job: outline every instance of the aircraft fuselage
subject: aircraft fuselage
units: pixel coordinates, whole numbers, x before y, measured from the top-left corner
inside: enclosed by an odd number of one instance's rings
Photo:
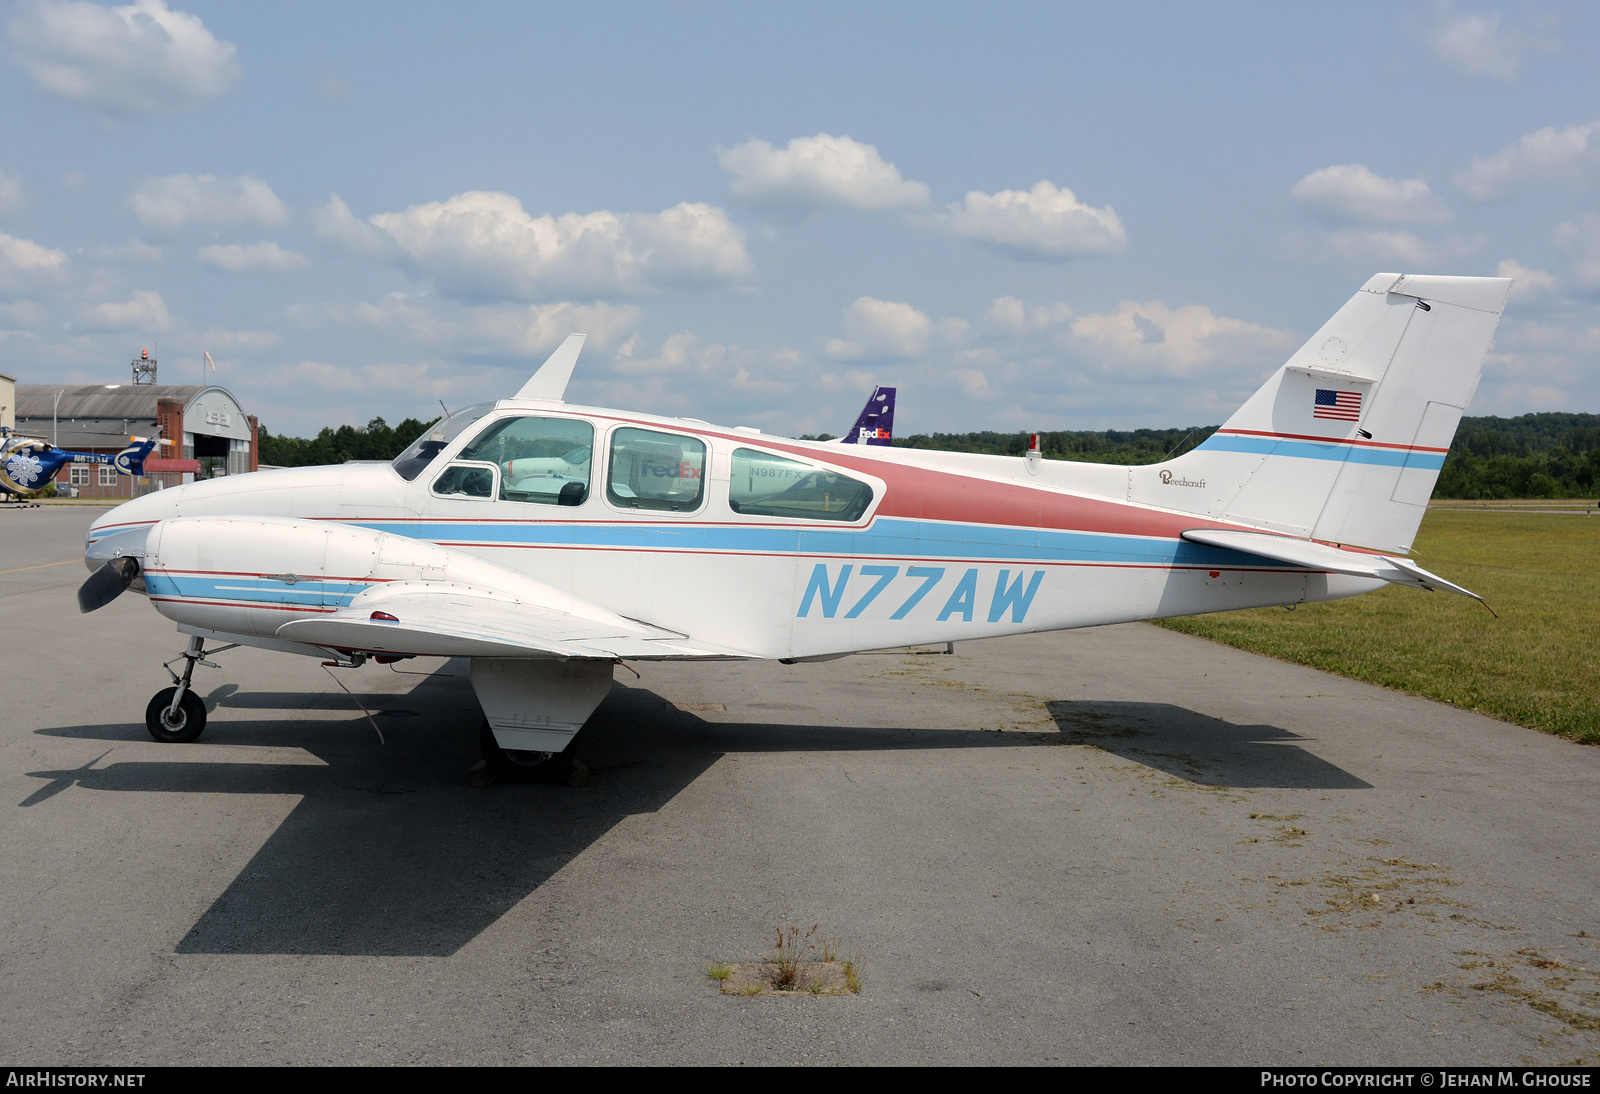
[[[1381,586],[1383,582],[1310,570],[1179,539],[1184,529],[1243,526],[1126,500],[1129,468],[804,442],[666,418],[531,401],[504,400],[440,445],[408,481],[398,461],[261,472],[172,489],[124,504],[95,523],[87,544],[91,568],[118,554],[143,555],[150,528],[172,518],[238,516],[343,525],[439,544],[616,613],[747,657],[800,658],[1346,596]],[[311,533],[289,529],[299,545],[263,556],[259,567],[206,566],[203,548],[174,566],[147,560],[142,591],[186,630],[270,641],[285,620],[335,612],[378,582],[408,579],[409,571],[385,571],[381,551],[340,555]],[[589,436],[591,453],[527,456],[528,444],[480,442],[499,431]],[[232,534],[212,526],[211,540]],[[261,538],[241,525],[241,539]]]

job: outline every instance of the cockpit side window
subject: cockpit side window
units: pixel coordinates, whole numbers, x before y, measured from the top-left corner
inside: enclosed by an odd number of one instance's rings
[[[410,445],[392,461],[392,466],[407,481],[415,481],[439,453],[475,422],[493,409],[493,402],[485,402],[464,409],[436,424]]]
[[[441,497],[462,497],[481,500],[490,500],[494,499],[497,469],[490,464],[452,461],[433,483],[431,489],[434,494]]]
[[[619,507],[684,512],[698,509],[702,503],[706,454],[706,445],[696,438],[636,428],[619,428],[612,434],[607,494],[610,501]]]
[[[870,485],[835,470],[740,447],[732,455],[728,506],[740,515],[842,521],[857,521],[872,503],[873,490]]]
[[[459,459],[491,463],[499,467],[499,497],[504,500],[553,505],[577,506],[587,500],[590,489],[594,433],[591,423],[575,419],[522,416],[496,420],[463,449]]]

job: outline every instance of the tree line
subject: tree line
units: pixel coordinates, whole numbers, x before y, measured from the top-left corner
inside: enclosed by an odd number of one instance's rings
[[[1510,417],[1463,417],[1433,496],[1452,499],[1573,498],[1600,495],[1600,414],[1542,413]],[[363,427],[324,428],[312,439],[277,436],[260,427],[260,463],[275,466],[304,466],[342,463],[351,460],[390,460],[438,421],[408,418],[392,428],[379,416]],[[1193,450],[1219,427],[1198,426],[1185,428],[1094,431],[1052,431],[1039,434],[1044,458],[1128,465],[1158,463]],[[975,432],[918,434],[893,439],[893,445],[907,448],[1022,456],[1028,447],[1028,433]],[[811,440],[832,439],[824,434],[801,438]]]
[[[323,428],[315,437],[308,439],[274,435],[263,425],[258,429],[259,462],[264,465],[279,467],[315,466],[342,463],[354,460],[391,460],[440,419],[435,418],[425,422],[410,417],[391,428],[383,417],[375,417],[364,427],[347,425]]]

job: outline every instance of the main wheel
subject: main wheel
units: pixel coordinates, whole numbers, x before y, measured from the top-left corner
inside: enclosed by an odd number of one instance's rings
[[[146,722],[148,731],[155,740],[165,743],[183,743],[195,741],[204,731],[207,716],[203,701],[190,690],[185,691],[176,711],[171,710],[172,700],[177,688],[169,687],[158,692],[147,705]]]
[[[480,750],[489,770],[499,781],[511,783],[526,783],[559,781],[571,765],[575,740],[559,753],[504,749],[498,743],[488,721],[484,718],[480,730]]]

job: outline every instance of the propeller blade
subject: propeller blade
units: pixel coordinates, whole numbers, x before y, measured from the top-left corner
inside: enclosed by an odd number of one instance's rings
[[[88,613],[105,606],[126,590],[139,575],[141,568],[137,559],[132,557],[113,558],[89,576],[78,591],[77,597],[81,613]]]

